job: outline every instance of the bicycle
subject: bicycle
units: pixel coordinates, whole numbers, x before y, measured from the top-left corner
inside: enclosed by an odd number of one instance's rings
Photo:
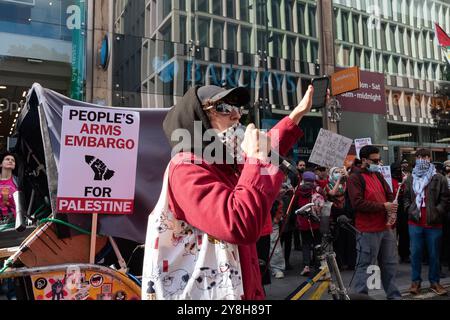
[[[314,248],[317,256],[320,262],[320,271],[314,276],[308,279],[290,294],[286,299],[289,300],[300,300],[312,289],[315,284],[320,284],[313,292],[308,300],[320,300],[324,293],[328,290],[334,300],[372,300],[374,299],[366,295],[358,294],[349,294],[345,285],[336,260],[336,255],[333,249],[333,241],[335,238],[335,226],[342,228],[352,232],[359,233],[357,229],[350,224],[351,220],[344,216],[340,216],[337,220],[335,225],[330,224],[330,215],[325,215],[320,218],[312,211],[314,204],[310,203],[295,211],[295,214],[303,216],[310,221],[320,222],[320,229],[323,235],[322,239],[322,243]]]

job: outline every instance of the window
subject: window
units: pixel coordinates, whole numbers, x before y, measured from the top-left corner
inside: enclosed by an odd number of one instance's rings
[[[422,57],[427,57],[427,53],[426,51],[427,47],[426,38],[425,34],[421,34],[422,51]]]
[[[399,73],[400,74],[404,76],[406,76],[408,72],[407,69],[407,60],[405,59],[401,59],[402,69]]]
[[[341,13],[342,21],[342,33],[343,41],[349,42],[349,37],[348,22],[349,16],[348,12],[343,12]]]
[[[392,68],[391,73],[396,74],[400,73],[399,72],[399,60],[401,60],[397,57],[393,57],[392,62]]]
[[[222,1],[212,1],[212,13],[216,15],[222,15]]]
[[[272,74],[271,77],[272,89],[273,87],[272,94],[273,99],[272,103],[277,106],[282,106],[283,104],[282,89],[278,79],[283,79],[283,75],[281,74]],[[284,80],[281,80],[281,84],[282,82]]]
[[[436,79],[436,66],[438,65],[434,64],[431,63],[430,66],[430,79]]]
[[[386,35],[387,31],[387,27],[386,23],[382,23],[382,29],[380,31],[380,37],[381,49],[384,51],[388,50],[387,49],[387,39]]]
[[[298,33],[305,35],[305,5],[301,3],[297,3],[297,19]]]
[[[257,9],[256,8],[257,13],[256,11],[257,24],[265,26],[267,22],[267,7],[268,6],[264,5],[258,1],[255,5]]]
[[[185,16],[180,16],[180,43],[184,43],[183,44],[187,43],[187,39],[186,32],[187,28],[186,27],[187,20]]]
[[[163,17],[166,17],[172,10],[172,1],[163,1]]]
[[[266,50],[266,36],[265,32],[261,31],[258,31],[257,36],[257,50],[262,50],[262,51]]]
[[[423,63],[417,63],[418,73],[418,78],[422,79],[424,78],[423,73],[424,75],[423,68]]]
[[[294,37],[288,36],[287,39],[287,55],[286,55],[288,60],[295,60],[295,52],[296,38]]]
[[[309,35],[312,37],[317,37],[316,22],[316,7],[312,7],[310,5],[308,9],[309,19],[309,31],[310,31]]]
[[[384,73],[388,73],[390,72],[389,67],[389,61],[390,59],[388,55],[383,55],[383,68],[382,72]]]
[[[407,30],[406,37],[406,46],[405,50],[408,52],[406,54],[410,56],[412,56],[411,38],[411,31],[409,30]]]
[[[293,24],[292,2],[287,0],[285,2],[285,19],[286,27],[285,25],[286,30],[290,31],[294,31]]]
[[[179,10],[182,11],[186,11],[186,0],[179,0]]]
[[[239,0],[240,8],[240,20],[243,21],[249,21],[250,19],[250,11],[249,13],[250,7],[249,0]]]
[[[390,26],[389,30],[390,42],[390,46],[391,46],[390,50],[393,52],[397,52],[397,48],[398,44],[396,44],[395,37],[395,26]]]
[[[205,12],[209,12],[208,7],[209,1],[207,0],[197,0],[197,10],[200,11]],[[166,0],[166,1],[163,2],[171,2]]]
[[[380,54],[376,54],[375,67],[375,71],[377,71],[383,73],[383,65],[381,60],[380,62],[381,56]]]
[[[271,22],[272,27],[280,29],[281,27],[280,7],[280,1],[278,0],[272,0],[271,4],[272,14],[272,18]]]
[[[403,54],[405,53],[404,48],[404,30],[403,28],[399,28],[398,31],[398,37],[399,39],[397,48],[401,54]]]
[[[362,50],[360,49],[355,49],[354,52],[355,56],[355,60],[354,65],[357,66],[361,66],[361,58]]]
[[[209,47],[209,36],[210,22],[207,20],[202,19],[198,19],[198,29],[199,45],[202,47]]]
[[[242,27],[241,28],[241,48],[242,52],[249,53],[251,53],[251,34],[252,30],[250,28]]]
[[[307,61],[307,40],[300,39],[300,61]]]
[[[214,21],[213,24],[213,47],[215,48],[222,49],[224,48],[223,41],[223,37],[224,23],[216,21]]]
[[[418,45],[419,39],[419,34],[417,31],[415,34],[415,39],[411,39],[412,42],[413,40],[413,45],[415,49],[414,57],[417,58],[419,57],[419,49]]]
[[[280,58],[282,57],[282,53],[283,35],[275,33],[274,33],[271,38],[272,38],[272,51],[273,57],[276,57]]]
[[[288,101],[288,105],[292,108],[293,108],[298,105],[297,88],[297,84],[299,80],[297,77],[295,77],[287,75],[286,78],[286,84]]]
[[[318,63],[319,55],[319,47],[318,43],[314,42],[311,42],[311,60],[310,62],[314,63]]]
[[[358,21],[358,17],[355,15],[353,15],[352,18],[353,36],[353,42],[357,44],[359,44],[360,43],[359,38],[359,32]]]
[[[363,40],[363,43],[365,46],[369,46],[368,33],[368,20],[367,18],[363,18],[362,21]]]
[[[387,5],[386,11],[387,9],[387,16],[388,14],[387,18],[390,20],[394,19],[393,18],[393,17],[392,0],[388,0],[382,3]]]
[[[228,30],[227,31],[228,36],[227,45],[227,50],[237,51],[237,26],[229,23],[227,26]]]
[[[351,48],[346,46],[344,46],[343,49],[343,65],[346,66],[350,66],[350,62]]]
[[[364,67],[367,71],[368,70],[371,68],[370,60],[371,62],[371,53],[367,51],[364,54]]]
[[[226,0],[227,6],[227,17],[235,19],[236,17],[236,12],[235,1],[233,0],[228,0],[227,2]],[[216,2],[219,0],[216,0],[212,2]]]

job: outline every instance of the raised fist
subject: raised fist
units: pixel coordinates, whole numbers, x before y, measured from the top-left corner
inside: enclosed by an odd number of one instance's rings
[[[85,160],[88,165],[90,165],[90,166],[94,173],[94,180],[96,181],[109,180],[114,176],[115,172],[116,171],[110,170],[109,170],[103,161],[92,156],[85,156]]]

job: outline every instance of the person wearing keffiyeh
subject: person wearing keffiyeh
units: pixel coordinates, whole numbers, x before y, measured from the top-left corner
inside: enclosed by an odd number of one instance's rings
[[[410,290],[411,294],[419,294],[421,287],[421,274],[422,256],[424,248],[426,244],[429,257],[429,275],[430,289],[438,295],[446,295],[447,291],[440,285],[440,244],[442,236],[442,225],[446,214],[450,196],[446,178],[437,172],[435,167],[431,162],[431,152],[425,149],[421,149],[416,152],[416,165],[411,176],[407,179],[404,196],[404,205],[409,217],[409,231],[411,246],[411,252],[412,284]]]

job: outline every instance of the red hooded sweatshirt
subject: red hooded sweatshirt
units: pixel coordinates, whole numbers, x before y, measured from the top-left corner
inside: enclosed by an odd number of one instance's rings
[[[182,153],[172,159],[169,171],[169,206],[177,219],[182,220],[218,239],[238,245],[240,257],[245,300],[260,300],[265,298],[262,286],[256,243],[260,237],[264,226],[270,215],[270,210],[278,194],[284,178],[284,173],[269,164],[264,164],[258,161],[257,164],[251,164],[249,160],[239,168],[240,174],[233,170],[233,166],[224,164],[213,164],[203,161],[199,164],[191,163],[194,155],[190,153]],[[274,129],[279,129],[279,153],[284,156],[302,135],[300,128],[287,116]],[[265,175],[260,173],[263,168],[269,168],[276,169],[277,173],[273,175]],[[272,148],[274,148],[276,141],[272,141]]]

